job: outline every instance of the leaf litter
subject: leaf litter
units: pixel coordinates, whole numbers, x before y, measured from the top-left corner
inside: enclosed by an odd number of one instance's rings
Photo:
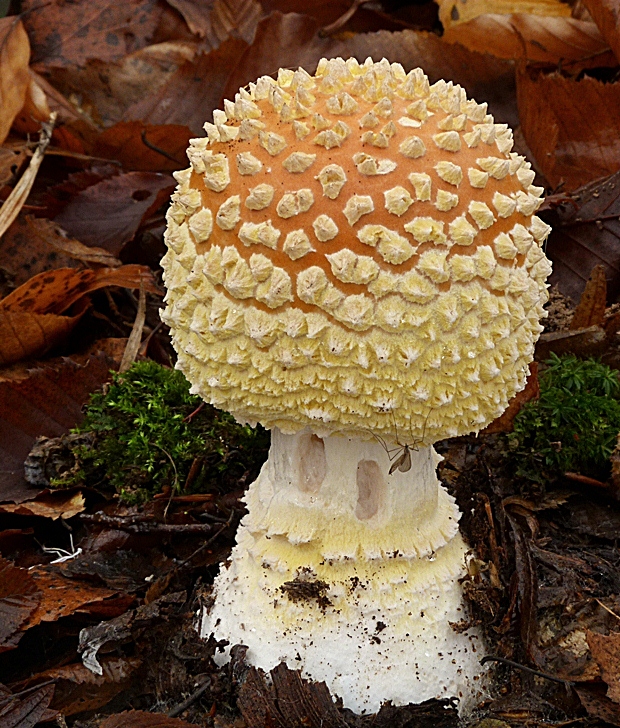
[[[488,104],[496,118],[517,128],[517,144],[531,151],[539,183],[551,191],[541,214],[554,228],[547,247],[555,268],[549,314],[528,385],[502,417],[480,436],[443,441],[440,475],[463,511],[462,528],[474,556],[464,587],[472,609],[466,620],[484,629],[498,689],[469,721],[483,728],[602,721],[620,726],[618,549],[620,446],[596,479],[583,467],[538,478],[518,477],[508,463],[510,446],[536,402],[553,354],[592,357],[620,370],[618,139],[617,1],[465,0],[364,3],[285,0],[133,0],[129,3],[23,0],[21,14],[0,18],[0,203],[10,198],[13,223],[0,238],[0,677],[0,726],[25,728],[53,720],[78,728],[232,726],[457,726],[455,705],[437,700],[418,706],[384,706],[376,716],[354,716],[334,703],[326,688],[280,665],[269,676],[245,664],[243,648],[234,647],[231,665],[216,666],[217,643],[196,640],[195,615],[209,601],[211,580],[230,551],[243,506],[239,499],[254,472],[226,447],[228,434],[220,432],[209,457],[186,463],[181,486],[170,479],[143,505],[124,501],[103,475],[57,489],[56,482],[80,471],[80,450],[93,442],[92,432],[73,432],[91,392],[110,390],[111,370],[146,359],[168,368],[175,358],[158,315],[162,293],[158,278],[167,197],[174,183],[170,173],[186,166],[185,148],[222,100],[259,75],[302,64],[311,73],[321,56],[389,57],[407,68],[422,66],[433,80],[451,79]],[[36,174],[26,169],[52,111],[58,115]],[[221,466],[220,482],[201,488],[203,474]],[[198,404],[188,421],[205,415]]]

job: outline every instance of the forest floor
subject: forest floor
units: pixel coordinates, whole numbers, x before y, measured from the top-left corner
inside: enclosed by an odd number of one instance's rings
[[[168,374],[176,358],[159,317],[163,291],[159,262],[164,252],[165,212],[175,183],[171,173],[185,167],[188,139],[203,135],[202,125],[239,87],[263,74],[301,65],[312,73],[321,57],[388,57],[406,68],[423,67],[433,83],[442,77],[459,84],[515,130],[515,150],[531,159],[547,197],[539,213],[553,228],[546,251],[555,266],[544,331],[527,387],[506,414],[480,434],[439,442],[440,478],[463,511],[461,529],[477,565],[464,582],[471,622],[485,632],[486,655],[493,667],[493,693],[467,721],[480,727],[620,725],[620,454],[615,449],[614,417],[586,408],[578,422],[549,430],[545,441],[536,426],[521,418],[543,403],[557,362],[570,368],[564,393],[572,396],[582,377],[597,376],[609,402],[620,399],[619,0],[13,0],[0,3],[0,728],[186,728],[188,725],[247,728],[460,726],[455,704],[444,701],[399,707],[384,705],[378,715],[356,716],[333,702],[325,691],[284,667],[267,677],[245,663],[241,648],[222,669],[214,663],[215,642],[196,639],[197,614],[209,602],[212,581],[229,554],[244,507],[240,499],[266,457],[269,437],[203,408],[174,379],[167,380],[195,442],[209,442],[206,451],[191,451],[180,471],[171,469],[168,445],[137,455],[152,465],[149,476],[136,465],[107,469],[81,449],[99,441],[88,429],[69,435],[71,429],[104,415],[102,399],[85,419],[84,407],[93,393],[110,391],[113,372],[148,362]],[[153,395],[165,424],[169,403]],[[607,438],[586,452],[595,430]],[[536,428],[538,440],[525,441],[525,427]],[[173,441],[177,431],[156,425]]]

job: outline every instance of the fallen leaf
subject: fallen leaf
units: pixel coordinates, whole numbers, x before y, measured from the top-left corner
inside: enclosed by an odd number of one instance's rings
[[[605,273],[605,269],[603,265],[598,265],[593,268],[572,318],[570,328],[572,330],[587,328],[591,326],[602,326],[605,317],[605,313],[607,296],[607,286]]]
[[[148,172],[173,171],[186,167],[188,163],[185,153],[193,134],[186,125],[170,124],[157,126],[147,125],[138,120],[137,121],[120,122],[102,132],[93,143],[92,155],[121,162],[125,169]]]
[[[185,63],[192,60],[199,51],[199,43],[180,40],[153,44],[140,49],[113,63],[93,59],[80,66],[61,67],[49,70],[48,77],[53,86],[67,98],[80,98],[80,108],[98,128],[107,128],[120,121],[127,120],[125,113],[127,109],[141,100],[157,93],[160,87]],[[140,121],[148,120],[136,118]]]
[[[20,502],[32,499],[40,490],[29,486],[24,479],[23,463],[38,436],[60,436],[82,420],[82,406],[92,392],[96,390],[110,378],[110,369],[118,367],[124,349],[125,339],[121,347],[115,346],[116,339],[96,343],[93,352],[81,356],[67,357],[25,367],[22,364],[0,372],[0,458],[3,464],[0,474],[0,500]]]
[[[583,0],[583,3],[599,28],[606,41],[612,49],[619,62],[620,60],[620,38],[618,34],[618,28],[620,25],[620,3],[616,0]]]
[[[54,680],[56,690],[51,707],[67,716],[100,708],[107,704],[113,697],[129,686],[133,675],[140,666],[140,660],[133,658],[107,658],[101,660],[103,675],[95,675],[79,663],[72,664],[44,671],[13,687],[21,689],[48,680]]]
[[[21,9],[26,27],[34,50],[32,63],[42,67],[72,65],[81,65],[91,58],[112,62],[146,45],[157,25],[158,15],[155,11],[156,0],[127,0],[122,3],[111,0],[79,0],[69,3],[59,0],[24,0]]]
[[[26,312],[32,314],[61,314],[86,295],[103,287],[116,286],[139,289],[142,284],[151,294],[160,292],[152,273],[146,266],[132,264],[114,268],[103,268],[96,270],[76,270],[72,268],[61,268],[36,275],[0,301],[0,312],[9,313]]]
[[[176,718],[172,718],[164,714],[153,713],[132,710],[122,712],[108,717],[100,724],[99,728],[194,728],[195,724],[190,724],[183,720]]]
[[[123,118],[127,121],[138,120],[151,125],[183,125],[189,128],[193,135],[204,135],[203,125],[205,121],[211,118],[213,110],[221,105],[222,95],[232,69],[248,45],[240,38],[229,38],[214,51],[199,54],[179,67],[177,71],[154,93],[148,95],[133,104],[126,111]],[[175,158],[185,160],[184,153],[180,155],[174,154]],[[150,142],[155,143],[149,130],[148,137]],[[210,81],[205,85],[207,77]]]
[[[115,596],[115,592],[104,587],[77,580],[64,577],[55,566],[43,567],[31,568],[28,572],[41,594],[41,598],[36,608],[22,624],[20,628],[22,632],[45,622],[54,622],[61,618],[69,616],[86,605],[98,602],[102,602]]]
[[[378,59],[388,56],[392,62],[399,62],[408,70],[419,66],[425,69],[431,82],[444,78],[462,85],[471,97],[489,103],[489,109],[499,121],[517,126],[518,119],[514,96],[514,71],[511,63],[490,56],[472,52],[458,45],[447,44],[435,34],[405,30],[398,32],[381,31],[376,33],[360,34],[344,38],[320,38],[317,33],[319,25],[315,18],[299,14],[274,12],[259,23],[254,43],[244,53],[229,79],[223,96],[232,99],[240,87],[262,75],[274,73],[279,68],[303,66],[309,73],[313,73],[321,57],[355,57],[362,61],[369,56]]]
[[[615,703],[620,703],[620,633],[611,633],[607,635],[598,634],[589,630],[586,633],[587,639],[593,658],[601,668],[601,677],[608,687],[607,692],[607,697]]]
[[[598,264],[603,264],[607,281],[607,296],[610,301],[616,300],[620,293],[620,197],[620,171],[610,176],[596,180],[565,197],[563,203],[542,215],[553,228],[547,243],[547,253],[553,263],[553,271],[550,280],[562,293],[575,301],[579,300],[591,271]]]
[[[19,286],[40,273],[58,268],[85,268],[84,264],[117,267],[121,265],[120,261],[112,254],[101,248],[87,246],[78,241],[67,236],[59,225],[46,218],[37,218],[21,214],[0,239],[0,265],[11,277],[13,284]]]
[[[24,516],[38,516],[56,520],[60,518],[65,520],[71,518],[85,510],[85,501],[81,492],[74,492],[76,493],[41,494],[34,500],[22,502],[21,504],[4,504],[0,505],[0,513],[11,513]]]
[[[503,414],[482,430],[481,434],[490,434],[500,432],[511,432],[513,428],[513,423],[515,418],[525,403],[538,398],[540,394],[540,389],[538,377],[538,366],[537,362],[532,362],[529,366],[530,371],[524,389],[519,392],[509,401],[508,406]]]
[[[0,652],[14,648],[19,640],[21,628],[36,610],[42,595],[40,589],[27,570],[15,566],[9,561],[0,556]]]
[[[13,144],[0,147],[0,187],[6,184],[14,178],[21,167],[26,158],[28,145],[22,142]]]
[[[439,18],[445,30],[470,21],[482,15],[491,13],[502,14],[528,14],[536,17],[553,16],[571,17],[571,7],[560,0],[436,0],[439,5]]]
[[[87,306],[82,306],[78,313],[72,316],[64,316],[53,314],[36,314],[25,312],[7,312],[0,310],[0,366],[5,366],[29,358],[41,356],[65,340],[87,310]]]
[[[204,40],[205,50],[215,50],[232,35],[239,37],[249,44],[252,43],[257,24],[262,13],[261,5],[255,0],[215,0],[211,3],[203,3],[192,0],[167,0],[169,4],[182,14],[190,30]]]
[[[444,32],[442,39],[448,43],[458,43],[473,51],[492,54],[498,58],[511,59],[524,59],[528,61],[556,64],[561,62],[565,64],[605,54],[608,50],[608,44],[594,23],[569,17],[550,17],[522,14],[506,15],[495,13],[489,13],[478,17],[466,23],[452,26]]]
[[[604,83],[587,75],[578,80],[567,77],[559,72],[547,73],[520,66],[517,73],[517,98],[522,130],[527,143],[545,177],[555,187],[564,182],[566,190],[570,191],[595,179],[616,172],[620,164],[620,119],[615,111],[620,106],[620,82]]]
[[[584,708],[589,716],[615,726],[620,726],[620,707],[604,695],[595,689],[589,689],[581,687],[574,688]]]
[[[33,728],[44,718],[55,692],[55,685],[47,684],[22,697],[9,697],[0,703],[0,723],[3,728]]]
[[[168,175],[145,172],[131,172],[109,178],[89,187],[77,195],[55,219],[69,235],[88,245],[98,246],[117,256],[126,243],[133,238],[143,220],[159,208],[169,196],[175,185],[173,178]]]
[[[21,21],[18,16],[10,16],[0,19],[0,110],[0,145],[6,139],[14,119],[23,107],[29,83],[28,67],[30,55],[30,47],[27,34]]]

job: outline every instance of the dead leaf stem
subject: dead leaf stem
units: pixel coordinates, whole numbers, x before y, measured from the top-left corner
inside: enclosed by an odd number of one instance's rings
[[[39,142],[28,167],[0,210],[0,239],[16,218],[23,206],[30,192],[45,154],[46,149],[50,142],[57,115],[54,111],[50,117],[49,121],[42,124]]]

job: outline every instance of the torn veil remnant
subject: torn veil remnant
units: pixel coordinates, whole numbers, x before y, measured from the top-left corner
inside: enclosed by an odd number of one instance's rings
[[[207,138],[191,140],[189,169],[175,174],[179,184],[168,215],[167,254],[162,262],[168,293],[164,320],[170,325],[180,367],[200,396],[247,422],[260,422],[273,431],[269,460],[246,494],[247,509],[231,559],[216,581],[214,606],[204,619],[203,634],[248,646],[248,660],[267,670],[283,661],[327,686],[356,712],[376,711],[386,699],[398,705],[454,695],[470,706],[478,693],[480,642],[476,633],[457,634],[448,624],[464,619],[461,587],[466,549],[458,530],[459,510],[437,480],[434,441],[480,430],[502,413],[511,397],[523,388],[539,332],[550,265],[540,247],[550,229],[534,214],[541,202],[530,164],[512,150],[512,133],[458,87],[442,80],[431,86],[420,68],[406,73],[398,63],[321,60],[316,72],[280,70],[277,80],[265,76],[243,89],[206,126]],[[411,468],[393,469],[387,452],[375,434],[391,449],[408,443]]]

